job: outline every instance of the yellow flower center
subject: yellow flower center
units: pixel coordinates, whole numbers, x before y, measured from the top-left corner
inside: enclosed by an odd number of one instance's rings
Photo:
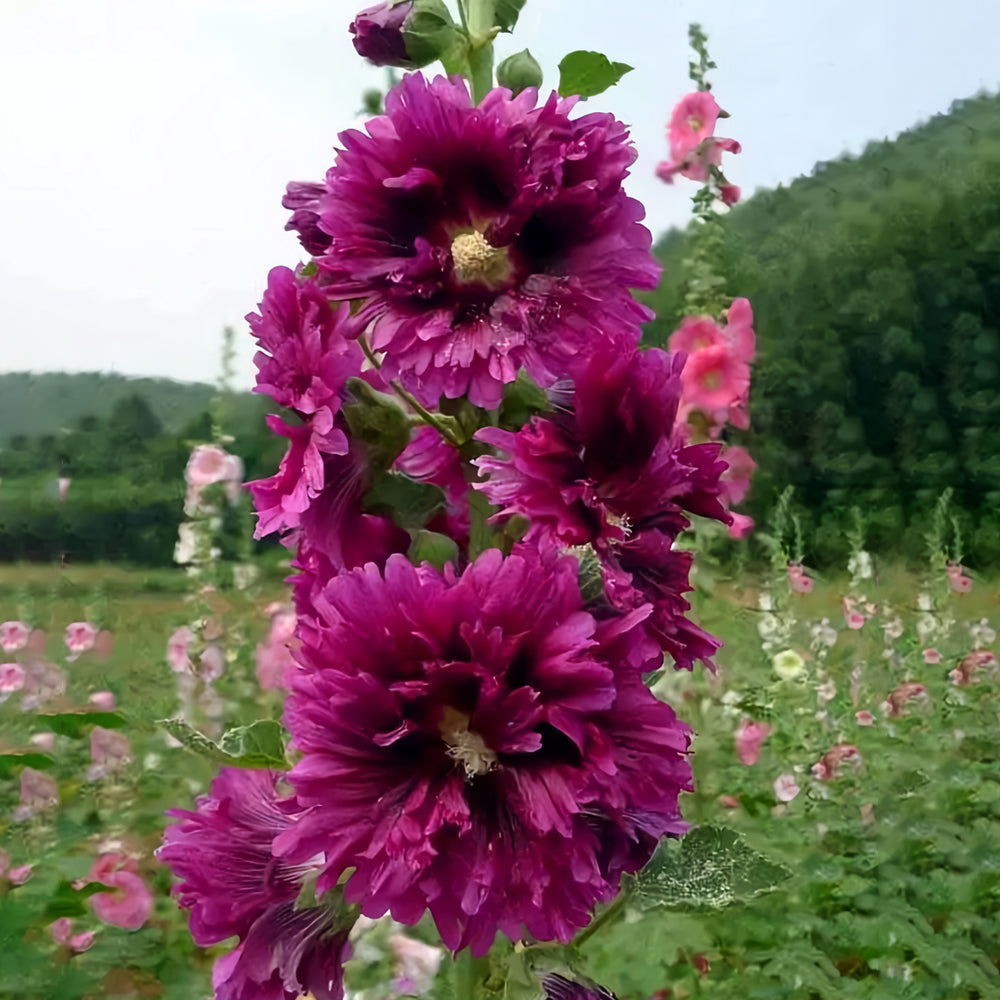
[[[462,232],[454,238],[451,247],[451,253],[456,281],[463,283],[473,283],[496,285],[503,283],[509,276],[510,264],[506,248],[491,246],[479,231]]]
[[[463,766],[467,781],[496,768],[498,764],[497,754],[488,747],[482,737],[477,733],[469,729],[470,720],[468,716],[448,706],[443,714],[439,727],[442,738],[447,746],[447,754]]]
[[[722,382],[721,374],[717,371],[709,371],[702,376],[702,383],[705,388],[709,390],[714,390],[720,387]]]

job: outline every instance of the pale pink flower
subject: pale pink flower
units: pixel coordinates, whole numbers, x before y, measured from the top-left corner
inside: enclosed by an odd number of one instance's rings
[[[90,748],[92,763],[86,773],[86,780],[94,781],[120,770],[130,763],[132,751],[130,742],[124,734],[95,725],[90,736]]]
[[[90,704],[100,711],[105,712],[113,712],[116,706],[116,700],[114,695],[111,691],[105,690],[92,693],[88,699]]]
[[[42,659],[35,659],[26,662],[24,689],[26,693],[21,703],[22,710],[27,711],[36,710],[47,702],[64,694],[66,690],[66,676],[58,666]]]
[[[972,588],[972,580],[963,574],[963,566],[959,563],[949,563],[946,567],[946,573],[950,589],[954,592],[959,593],[969,593]]]
[[[778,776],[773,783],[773,787],[775,795],[779,802],[786,803],[791,802],[799,794],[800,789],[797,783],[795,775],[791,773],[785,773]]]
[[[930,698],[924,685],[916,682],[904,682],[891,692],[884,703],[880,706],[886,715],[892,717],[898,717],[904,714],[904,706],[911,701],[918,701],[920,707],[925,709],[930,707]]]
[[[205,683],[211,683],[223,675],[225,668],[225,655],[221,646],[215,643],[211,643],[205,647],[200,657],[200,674]]]
[[[819,780],[827,781],[843,775],[846,770],[857,772],[863,769],[863,759],[858,748],[850,744],[837,744],[821,757],[819,761],[811,767],[812,773]]]
[[[33,734],[30,738],[30,744],[45,752],[49,752],[54,749],[55,741],[55,735],[53,732],[46,731]]]
[[[10,866],[11,859],[9,854],[0,847],[0,881],[5,881],[12,885],[21,885],[28,881],[32,873],[32,865],[29,864],[15,867]]]
[[[47,774],[26,766],[20,775],[20,804],[15,810],[13,816],[15,822],[22,822],[56,806],[59,800],[57,783]]]
[[[733,795],[724,794],[719,796],[719,804],[723,807],[729,809],[735,809],[739,807],[740,803],[739,798]]]
[[[727,311],[724,334],[738,359],[748,364],[754,360],[755,354],[755,334],[753,328],[753,315],[750,301],[746,298],[741,297],[734,300]]]
[[[185,479],[188,484],[201,488],[215,483],[228,481],[234,474],[236,469],[234,461],[235,456],[231,455],[218,445],[212,444],[200,444],[193,449],[185,470]]]
[[[65,632],[65,643],[71,655],[67,659],[71,661],[76,659],[80,654],[94,648],[99,630],[92,624],[88,622],[74,622],[67,626]]]
[[[735,512],[730,512],[733,520],[729,526],[727,532],[730,538],[738,539],[744,537],[752,531],[755,523],[752,517]]]
[[[114,892],[101,892],[90,897],[90,902],[96,916],[104,923],[132,930],[142,927],[152,912],[153,896],[138,872],[136,862],[117,852],[103,853],[95,861],[89,874],[89,880],[112,888]]]
[[[988,650],[973,650],[959,662],[958,666],[948,674],[953,683],[959,686],[966,686],[976,683],[975,675],[981,671],[986,671],[992,676],[996,675],[1000,664],[995,653]]]
[[[63,476],[58,478],[58,491],[59,499],[62,503],[65,501],[72,478]]]
[[[0,664],[0,702],[6,701],[12,693],[22,690],[25,684],[26,673],[21,664],[14,662]]]
[[[859,630],[864,626],[866,619],[865,615],[858,610],[857,602],[849,596],[845,596],[842,603],[843,610],[847,627],[852,630]]]
[[[408,993],[420,994],[429,990],[436,975],[443,956],[443,950],[416,940],[400,933],[396,933],[387,938],[395,959],[395,974],[401,980],[405,980],[409,985]]]
[[[176,673],[193,673],[193,665],[189,657],[189,651],[195,639],[194,633],[188,626],[182,626],[175,630],[169,638],[167,644],[167,661],[172,670]]]
[[[924,663],[933,665],[940,664],[942,659],[940,652],[935,648],[927,648],[922,651],[922,656]]]
[[[866,710],[862,710],[855,713],[856,721],[859,726],[872,726],[875,722],[875,718],[871,712]]]
[[[767,723],[758,723],[745,719],[735,732],[736,749],[741,763],[750,767],[758,761],[762,745],[772,731],[771,726]]]
[[[744,448],[737,446],[726,446],[720,454],[719,458],[729,466],[719,479],[724,486],[728,503],[732,505],[739,504],[745,497],[749,489],[752,475],[756,467],[756,463]]]
[[[57,944],[67,948],[72,952],[78,954],[83,953],[91,947],[95,938],[95,933],[91,931],[86,931],[73,935],[72,930],[72,920],[66,916],[58,919],[49,925],[49,930],[53,940]]]
[[[805,594],[812,591],[814,582],[813,579],[805,575],[805,569],[800,563],[792,562],[787,565],[786,570],[790,588],[793,592]]]
[[[31,633],[30,627],[22,621],[7,621],[0,624],[0,647],[6,652],[12,652],[20,650],[26,647]]]

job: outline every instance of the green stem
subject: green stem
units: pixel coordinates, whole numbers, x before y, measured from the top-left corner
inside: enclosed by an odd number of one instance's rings
[[[574,948],[579,948],[605,924],[617,918],[624,910],[626,902],[626,893],[622,890],[618,896],[607,908],[597,915],[585,929],[573,941]]]
[[[489,91],[493,88],[493,43],[489,34],[493,28],[495,9],[494,0],[460,0],[460,8],[467,8],[463,13],[464,25],[472,41],[472,45],[468,57],[474,102],[478,105]]]
[[[493,87],[493,50],[492,41],[473,51],[468,54],[474,103],[478,105],[486,95]]]
[[[424,423],[434,428],[447,441],[456,448],[461,444],[451,431],[437,416],[426,409],[409,391],[405,389],[397,379],[388,383],[398,396],[411,407]],[[363,334],[357,339],[366,357],[377,371],[381,368],[381,363],[375,355]]]

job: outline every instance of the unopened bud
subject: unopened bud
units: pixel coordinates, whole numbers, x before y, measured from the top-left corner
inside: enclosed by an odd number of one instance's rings
[[[538,89],[542,86],[543,76],[541,67],[531,54],[529,50],[525,49],[506,58],[497,67],[497,80],[500,86],[510,89],[515,95],[530,87]]]

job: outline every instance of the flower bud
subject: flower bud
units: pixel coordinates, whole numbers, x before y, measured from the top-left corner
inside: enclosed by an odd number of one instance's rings
[[[531,54],[529,50],[525,49],[506,58],[498,64],[496,72],[498,84],[512,91],[515,95],[530,87],[538,89],[542,86],[543,76],[541,67]]]
[[[357,52],[375,65],[411,70],[425,66],[444,56],[459,41],[459,33],[445,5],[439,0],[383,0],[358,14],[349,29],[354,36],[353,43]]]

